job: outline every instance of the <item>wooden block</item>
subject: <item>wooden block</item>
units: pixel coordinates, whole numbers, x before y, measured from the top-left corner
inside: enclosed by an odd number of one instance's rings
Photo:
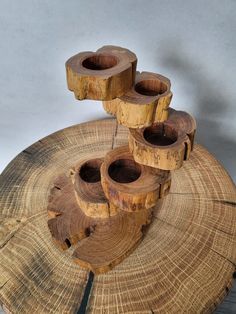
[[[159,170],[141,165],[135,162],[133,157],[129,150],[128,146],[124,146],[113,150],[107,154],[101,167],[101,181],[104,192],[110,203],[111,203],[123,210],[132,212],[150,208],[156,205],[159,198],[168,193],[170,186],[170,175],[168,171]]]
[[[82,52],[72,57],[66,62],[67,82],[69,90],[73,91],[76,98],[80,100],[84,99],[105,100],[110,100],[115,98],[121,96],[131,88],[134,82],[134,74],[136,70],[137,60],[136,55],[130,51],[121,47],[109,46],[105,46],[94,52]]]
[[[143,165],[165,170],[172,170],[180,168],[182,165],[184,160],[188,159],[193,148],[194,138],[196,127],[195,119],[187,113],[182,111],[177,111],[169,107],[169,118],[164,122],[156,123],[147,128],[135,129],[130,129],[129,140],[129,147],[134,157],[135,161]]]
[[[167,78],[159,74],[148,72],[136,72],[136,76],[135,83],[129,91],[120,97],[110,101],[104,101],[103,104],[104,109],[109,113],[113,115],[117,118],[118,123],[126,126],[130,128],[139,128],[150,125],[155,122],[165,121],[168,117],[168,108],[172,98],[172,94],[170,90],[171,83]]]
[[[87,216],[95,218],[106,218],[112,216],[116,214],[118,209],[114,206],[110,205],[104,194],[101,184],[100,168],[103,161],[103,158],[97,158],[95,159],[87,160],[79,164],[71,170],[71,178],[74,185],[74,190],[77,201],[79,206],[85,214]]]

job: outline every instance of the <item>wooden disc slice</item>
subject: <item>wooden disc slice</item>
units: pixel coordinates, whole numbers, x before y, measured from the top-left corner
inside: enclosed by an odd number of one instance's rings
[[[124,48],[111,46],[106,46],[95,52],[82,52],[70,58],[66,63],[66,68],[68,89],[74,92],[75,97],[80,100],[84,99],[103,100],[110,100],[122,95],[130,89],[134,82],[134,77],[133,73],[136,71],[137,59],[134,53]]]
[[[116,54],[124,55],[128,57],[130,62],[131,62],[132,66],[133,81],[134,83],[136,72],[137,62],[137,58],[136,54],[129,50],[125,48],[117,46],[109,45],[105,45],[97,50],[98,53],[103,52],[108,52]]]
[[[104,109],[109,113],[116,116],[118,123],[119,123],[130,128],[139,128],[150,125],[155,122],[165,121],[168,117],[168,108],[172,98],[172,93],[170,89],[171,84],[169,79],[159,74],[148,72],[136,72],[135,83],[129,91],[120,97],[110,101],[104,101],[103,104]]]
[[[180,169],[173,172],[170,193],[163,199],[143,240],[132,254],[108,273],[94,276],[87,307],[87,313],[210,313],[221,302],[231,286],[236,263],[236,188],[229,176],[220,164],[202,146],[196,145],[189,159]],[[110,149],[127,144],[128,129],[116,124],[114,119],[79,124],[55,133],[37,142],[18,155],[7,167],[0,176],[1,241],[0,248],[0,301],[5,309],[13,313],[76,313],[84,299],[84,294],[89,276],[89,272],[74,262],[70,254],[70,249],[62,252],[53,243],[47,224],[48,217],[46,212],[50,190],[58,174],[69,171],[72,166],[83,160],[103,157]],[[115,243],[114,250],[119,245]]]
[[[74,190],[75,197],[79,206],[86,216],[97,218],[107,218],[116,214],[118,209],[114,206],[111,206],[106,198],[102,188],[101,181],[100,168],[104,158],[96,158],[87,160],[78,164],[74,167],[70,171],[71,178],[74,185],[70,188]]]
[[[165,170],[174,170],[182,167],[184,160],[188,160],[190,156],[190,152],[192,151],[194,142],[194,136],[196,128],[196,123],[194,118],[186,112],[181,111],[177,111],[169,107],[169,118],[163,122],[155,123],[148,127],[139,129],[130,129],[129,140],[129,147],[134,157],[135,161],[143,165]]]
[[[105,194],[110,203],[123,210],[133,212],[143,210],[144,208],[148,209],[156,205],[159,199],[166,195],[169,192],[171,180],[169,171],[165,171],[141,165],[135,162],[133,157],[129,150],[129,146],[121,146],[111,151],[107,154],[101,167],[101,182]]]

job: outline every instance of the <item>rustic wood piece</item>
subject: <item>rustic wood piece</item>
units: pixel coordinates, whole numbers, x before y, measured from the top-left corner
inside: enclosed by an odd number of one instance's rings
[[[80,206],[75,195],[75,189],[70,177],[64,175],[59,176],[56,180],[49,197],[49,204],[47,209],[49,213],[48,225],[54,241],[61,249],[66,250],[72,247],[74,261],[80,265],[97,274],[103,273],[108,271],[118,264],[134,250],[143,237],[143,227],[151,222],[152,210],[143,210],[139,213],[114,212],[117,215],[112,215],[108,218],[101,217],[97,218],[86,215]],[[92,197],[89,193],[86,197]],[[56,213],[53,218],[52,213]],[[115,245],[119,242],[119,246]],[[83,200],[82,205],[85,205]]]
[[[150,208],[156,205],[159,199],[166,195],[170,188],[170,184],[171,180],[169,171],[165,171],[141,165],[135,162],[133,157],[129,150],[128,146],[122,146],[111,151],[107,154],[101,167],[101,181],[104,192],[110,203],[123,210],[132,212]]]
[[[119,264],[135,250],[140,243],[144,236],[146,231],[145,227],[151,223],[153,214],[152,210],[145,210],[145,209],[137,213],[129,213],[121,211],[115,216],[96,224],[93,230],[94,230],[88,237],[79,243],[73,254],[73,257],[78,264],[85,268],[90,270],[95,274],[101,274],[112,270],[115,266]]]
[[[79,206],[84,213],[88,216],[95,218],[107,218],[116,214],[118,209],[114,206],[110,205],[104,194],[101,184],[101,180],[100,169],[103,159],[101,158],[96,158],[91,160],[87,160],[77,165],[70,170],[71,178],[74,185],[74,190],[75,196]]]
[[[134,53],[122,47],[106,46],[100,49],[96,52],[82,52],[70,58],[66,63],[67,81],[68,89],[74,92],[76,98],[80,100],[84,99],[105,100],[110,100],[122,95],[130,89],[134,82],[134,77],[133,73],[136,71],[137,59]]]
[[[236,187],[222,166],[202,146],[196,145],[189,161],[180,169],[173,172],[170,193],[160,202],[154,218],[142,241],[133,253],[108,273],[94,277],[87,308],[88,313],[207,313],[212,312],[223,299],[232,283],[236,262]],[[37,142],[18,155],[7,167],[0,176],[0,204],[1,230],[7,230],[1,233],[0,264],[0,302],[5,309],[13,313],[76,313],[80,307],[88,278],[89,272],[74,262],[70,255],[71,249],[61,252],[53,243],[47,224],[48,194],[59,173],[68,173],[72,166],[81,161],[102,157],[113,148],[127,144],[128,129],[117,125],[115,120],[108,119],[77,125],[55,133]],[[119,248],[119,244],[114,244],[114,249]]]
[[[131,51],[128,49],[122,47],[110,45],[105,45],[97,50],[98,53],[104,53],[102,52],[109,53],[120,54],[121,56],[123,55],[128,56],[129,60],[130,63],[131,61],[132,67],[132,71],[133,83],[135,80],[136,71],[137,63],[137,58],[136,54]]]
[[[194,118],[187,113],[182,111],[177,111],[169,107],[169,119],[161,123],[156,123],[147,128],[135,129],[130,129],[129,140],[129,147],[134,157],[135,161],[141,164],[164,170],[172,170],[180,168],[183,164],[183,161],[189,159],[190,153],[193,148],[195,129],[196,131],[196,123]]]
[[[136,72],[136,76],[135,83],[129,91],[120,97],[110,101],[104,101],[103,106],[106,111],[116,117],[118,122],[119,123],[130,128],[139,128],[150,125],[155,122],[165,121],[168,117],[168,109],[172,96],[170,89],[171,84],[169,79],[159,74],[148,72]]]

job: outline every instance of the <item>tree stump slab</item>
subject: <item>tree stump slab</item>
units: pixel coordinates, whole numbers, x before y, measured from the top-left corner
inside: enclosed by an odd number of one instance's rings
[[[172,172],[172,182],[169,194],[160,201],[153,220],[143,240],[131,254],[108,273],[94,276],[89,296],[86,313],[211,313],[224,298],[231,286],[236,263],[236,188],[229,176],[220,164],[202,146],[196,145],[189,160],[182,168]],[[1,211],[0,222],[0,302],[6,310],[12,313],[76,313],[80,309],[85,297],[85,292],[90,272],[74,262],[71,249],[61,252],[53,242],[47,223],[47,206],[51,188],[59,174],[70,170],[72,166],[87,159],[102,158],[113,148],[128,144],[128,129],[119,125],[112,118],[73,126],[55,133],[37,142],[19,154],[6,168],[0,176],[0,207]]]

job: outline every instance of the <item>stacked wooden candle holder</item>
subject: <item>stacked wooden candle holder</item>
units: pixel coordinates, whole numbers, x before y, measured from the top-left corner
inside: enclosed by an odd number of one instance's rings
[[[98,274],[109,270],[119,263],[135,249],[144,236],[161,199],[170,191],[171,179],[170,171],[180,168],[189,157],[193,147],[196,124],[194,118],[187,113],[169,108],[172,97],[169,79],[159,74],[147,72],[136,72],[137,58],[134,53],[124,48],[112,46],[105,46],[94,52],[82,52],[70,58],[66,63],[68,88],[73,91],[77,100],[90,99],[103,101],[103,106],[106,111],[116,117],[118,124],[129,128],[129,137],[128,146],[114,147],[103,156],[93,156],[89,159],[83,160],[72,166],[70,172],[62,174],[56,178],[49,198],[48,211],[49,217],[48,224],[54,241],[63,249],[69,249],[75,261],[84,267]]]

